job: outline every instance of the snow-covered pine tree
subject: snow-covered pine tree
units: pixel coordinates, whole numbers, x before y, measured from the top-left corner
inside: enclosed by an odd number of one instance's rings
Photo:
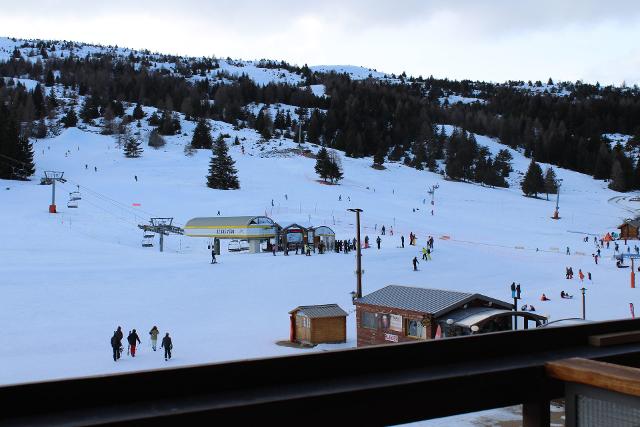
[[[233,189],[239,189],[240,187],[235,167],[235,163],[232,158],[228,155],[228,150],[223,137],[219,136],[216,140],[213,146],[213,151],[209,167],[209,173],[207,177],[207,185],[209,188],[226,190]]]

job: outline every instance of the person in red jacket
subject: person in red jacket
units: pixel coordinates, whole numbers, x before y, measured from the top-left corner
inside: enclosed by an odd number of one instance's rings
[[[135,329],[134,328],[128,336],[127,338],[130,348],[130,353],[132,357],[135,357],[136,347],[137,343],[141,343],[141,342],[137,333]]]

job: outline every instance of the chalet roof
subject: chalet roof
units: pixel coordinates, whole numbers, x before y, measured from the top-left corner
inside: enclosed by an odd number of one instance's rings
[[[310,318],[318,318],[339,317],[343,317],[349,314],[343,310],[336,304],[327,304],[325,305],[320,305],[300,306],[290,311],[289,313],[292,314],[296,312],[299,312]]]
[[[431,314],[437,317],[443,314],[447,313],[472,301],[479,299],[490,303],[497,308],[511,309],[512,305],[509,303],[478,294],[446,290],[412,287],[393,285],[389,285],[379,290],[355,300],[355,304],[361,304],[374,305]]]

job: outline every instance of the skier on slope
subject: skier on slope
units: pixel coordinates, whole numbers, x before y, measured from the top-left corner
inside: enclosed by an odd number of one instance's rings
[[[404,248],[404,236],[401,236],[401,247]]]
[[[423,247],[422,250],[422,259],[426,261],[427,259],[427,255],[426,257],[427,251],[426,247]]]
[[[432,259],[431,256],[431,249],[427,248],[426,253],[427,260],[431,260]]]
[[[165,358],[165,362],[171,358],[171,351],[173,347],[172,344],[172,340],[168,332],[167,332],[161,343],[161,348],[164,348],[165,352],[164,354]]]
[[[159,330],[158,330],[157,326],[153,326],[149,333],[152,347],[153,351],[156,351],[157,345],[157,338],[159,334]]]
[[[377,245],[377,249],[379,250],[381,246],[381,239],[379,235],[376,240]]]
[[[133,329],[130,333],[127,338],[128,344],[129,342],[130,352],[132,357],[135,357],[136,347],[137,343],[141,343],[141,342],[137,333],[135,329]]]
[[[417,259],[417,257],[414,257],[412,261],[413,265],[414,271],[417,271],[417,266],[419,263]]]

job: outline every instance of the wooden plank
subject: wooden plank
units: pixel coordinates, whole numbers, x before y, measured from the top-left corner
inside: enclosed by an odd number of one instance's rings
[[[589,336],[589,344],[593,346],[600,347],[632,343],[640,342],[640,331],[631,331],[627,332],[613,333]]]
[[[545,363],[545,371],[549,377],[567,382],[570,382],[587,385],[628,395],[640,397],[640,369],[619,365],[579,358],[572,358],[563,360]]]

